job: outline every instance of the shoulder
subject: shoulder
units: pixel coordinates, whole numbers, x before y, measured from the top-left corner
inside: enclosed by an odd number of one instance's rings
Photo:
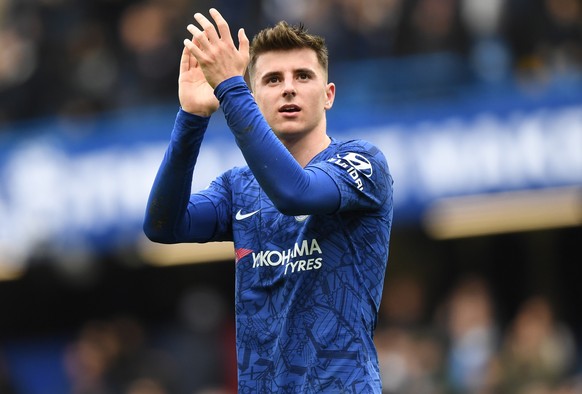
[[[240,167],[236,166],[226,170],[223,174],[222,172],[221,177],[230,179],[239,177],[243,176],[244,177],[253,177],[253,175],[251,171],[248,166],[242,166]]]
[[[381,150],[375,145],[368,141],[359,139],[345,140],[339,140],[333,139],[327,156],[326,161],[335,162],[347,162],[358,167],[365,164],[367,162],[378,166],[385,167],[387,171],[388,169],[387,159]]]
[[[376,209],[387,206],[387,202],[391,199],[393,182],[386,159],[380,149],[368,141],[357,139],[340,141],[333,139],[324,156],[314,165],[329,175],[335,182],[342,196],[340,211],[370,209]]]
[[[248,166],[242,166],[240,167],[233,167],[227,170],[221,174],[215,179],[213,183],[223,185],[221,186],[235,189],[241,185],[247,185],[250,183],[255,182],[255,178]]]
[[[332,143],[330,146],[333,152],[337,153],[348,152],[356,152],[367,155],[374,156],[378,156],[384,158],[384,154],[377,146],[370,142],[362,139],[340,140],[332,139]]]
[[[217,196],[230,199],[235,195],[239,195],[245,191],[251,190],[256,181],[252,173],[248,167],[232,167],[219,175],[214,179],[204,191],[205,194]]]

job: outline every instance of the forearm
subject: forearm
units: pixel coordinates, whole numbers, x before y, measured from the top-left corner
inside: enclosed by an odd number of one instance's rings
[[[287,214],[331,213],[339,206],[339,193],[335,184],[329,176],[318,169],[303,168],[293,157],[275,135],[265,120],[246,85],[241,77],[235,77],[220,83],[215,92],[220,102],[228,124],[235,137],[236,142],[241,150],[246,161],[262,188],[280,211]]]
[[[200,147],[209,119],[192,115],[180,110],[176,118],[170,142],[156,176],[149,197],[143,226],[145,234],[153,241],[167,243],[180,242],[192,237],[192,218],[188,208],[190,197],[193,171],[197,160]],[[211,202],[202,200],[202,204]],[[189,208],[196,211],[196,206]]]

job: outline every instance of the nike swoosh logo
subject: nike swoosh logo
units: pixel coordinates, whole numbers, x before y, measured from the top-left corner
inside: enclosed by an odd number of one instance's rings
[[[241,209],[236,213],[235,218],[237,220],[242,220],[252,216],[260,211],[260,209],[255,211],[243,214]]]

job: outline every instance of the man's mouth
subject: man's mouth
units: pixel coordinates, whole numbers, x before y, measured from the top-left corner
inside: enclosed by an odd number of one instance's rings
[[[302,109],[298,106],[293,104],[287,104],[280,107],[279,110],[280,113],[291,113],[298,112]]]

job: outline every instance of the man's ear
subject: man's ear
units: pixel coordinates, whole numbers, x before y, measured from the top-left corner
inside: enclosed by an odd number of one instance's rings
[[[328,83],[326,87],[326,100],[324,104],[324,109],[327,110],[331,109],[333,105],[335,98],[336,88],[334,83]]]

